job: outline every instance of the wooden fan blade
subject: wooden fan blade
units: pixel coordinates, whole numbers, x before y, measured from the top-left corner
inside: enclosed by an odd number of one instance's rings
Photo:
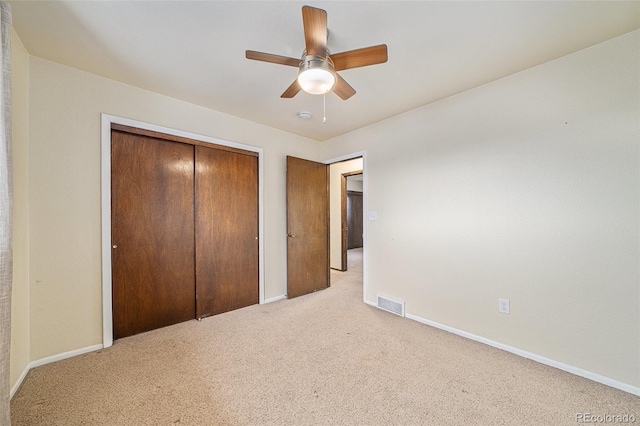
[[[330,55],[330,57],[333,62],[335,71],[337,71],[360,67],[382,63],[386,62],[388,58],[386,44],[378,45]]]
[[[265,53],[255,51],[247,50],[246,53],[246,58],[249,59],[290,66],[299,67],[301,60],[293,58],[277,55]]]
[[[333,92],[337,94],[341,99],[346,100],[355,94],[356,92],[343,78],[336,74],[336,82],[333,88]]]
[[[301,91],[301,88],[296,79],[285,91],[281,96],[281,98],[293,98],[297,93]]]
[[[320,9],[307,6],[303,6],[302,9],[303,24],[306,48],[306,55],[326,57],[327,30],[327,14],[325,10]]]

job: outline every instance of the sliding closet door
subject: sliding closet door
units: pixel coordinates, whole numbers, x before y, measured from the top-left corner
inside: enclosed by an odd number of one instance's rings
[[[112,130],[112,137],[112,253],[113,331],[115,339],[162,327],[191,319],[195,317],[194,249],[194,146]]]
[[[209,316],[259,303],[259,264],[258,217],[258,160],[256,156],[221,150],[195,146],[196,168],[196,271],[197,317]]]

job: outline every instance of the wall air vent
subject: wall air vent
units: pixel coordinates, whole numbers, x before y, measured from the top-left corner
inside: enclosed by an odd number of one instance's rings
[[[384,310],[395,314],[404,317],[405,315],[405,302],[392,299],[385,296],[377,295],[377,307]]]

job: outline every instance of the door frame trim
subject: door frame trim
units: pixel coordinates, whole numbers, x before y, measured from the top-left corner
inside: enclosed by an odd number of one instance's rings
[[[341,177],[341,210],[341,271],[348,271],[347,262],[348,241],[347,220],[347,200],[348,196],[347,179],[350,176],[364,175],[362,170],[361,170],[342,173]],[[364,223],[364,214],[363,216],[363,225]]]
[[[101,244],[102,276],[102,306],[103,328],[103,344],[105,348],[113,345],[112,302],[111,213],[111,124],[118,124],[195,140],[209,144],[215,144],[257,153],[258,159],[258,226],[259,248],[259,304],[265,304],[264,277],[264,209],[263,198],[264,184],[263,149],[258,147],[169,128],[153,124],[102,113],[101,118]]]
[[[354,159],[361,157],[363,161],[362,165],[363,183],[363,302],[367,303],[368,274],[367,271],[367,266],[368,252],[367,248],[368,244],[367,231],[368,225],[367,214],[368,182],[367,178],[368,174],[367,158],[366,151],[358,151],[356,152],[336,157],[335,157],[322,161],[323,163],[328,165]]]

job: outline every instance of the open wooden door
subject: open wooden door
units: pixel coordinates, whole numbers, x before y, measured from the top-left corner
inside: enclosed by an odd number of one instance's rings
[[[324,164],[287,156],[287,289],[288,297],[292,298],[326,288],[330,286],[329,268],[329,167]]]

